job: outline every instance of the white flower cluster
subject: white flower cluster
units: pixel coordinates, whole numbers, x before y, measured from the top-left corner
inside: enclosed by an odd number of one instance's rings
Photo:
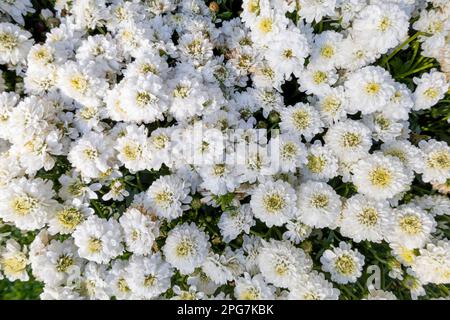
[[[202,0],[96,0],[56,1],[55,15],[47,11],[40,15],[60,22],[46,33],[45,42],[35,43],[30,32],[24,29],[24,15],[35,12],[29,0],[1,1],[0,6],[0,175],[0,222],[34,238],[29,245],[20,245],[11,234],[0,237],[0,278],[27,281],[30,275],[45,284],[41,299],[150,299],[161,298],[196,299],[339,299],[341,287],[359,280],[370,263],[362,253],[384,248],[379,254],[390,270],[389,276],[408,283],[412,298],[426,294],[423,285],[450,283],[450,242],[439,230],[438,217],[450,215],[450,200],[442,195],[406,197],[416,183],[444,184],[450,177],[450,148],[445,141],[412,139],[409,115],[435,106],[449,90],[449,78],[433,67],[408,86],[398,81],[376,61],[391,54],[408,39],[410,29],[420,32],[417,56],[440,58],[450,51],[450,4],[444,0],[324,0],[320,1],[244,0],[240,17],[221,22]],[[297,101],[286,106],[285,84],[298,83]],[[369,287],[368,299],[395,299],[395,293]],[[12,92],[1,74],[14,73],[24,81]],[[240,152],[232,146],[236,141],[257,147]],[[258,128],[279,129],[261,135]],[[199,124],[207,130],[199,134],[196,130]],[[223,138],[231,129],[236,134]],[[276,155],[278,165],[270,165]]]

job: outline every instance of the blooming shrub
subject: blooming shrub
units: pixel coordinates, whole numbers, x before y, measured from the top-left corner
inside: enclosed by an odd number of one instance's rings
[[[447,0],[252,0],[205,2],[201,0],[68,0],[47,1],[9,0],[0,2],[0,278],[0,295],[4,298],[77,299],[385,299],[448,298],[450,281],[449,200],[450,162],[449,131],[450,6]]]

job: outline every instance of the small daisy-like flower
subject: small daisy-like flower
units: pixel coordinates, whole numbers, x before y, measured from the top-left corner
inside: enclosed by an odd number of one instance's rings
[[[359,242],[363,240],[368,240],[374,242],[381,242],[384,238],[391,221],[391,210],[388,201],[376,201],[361,195],[355,195],[347,200],[342,211],[339,224],[341,234],[347,237],[352,238],[355,242]]]
[[[322,269],[326,272],[330,272],[332,280],[340,284],[354,283],[361,276],[364,263],[364,256],[355,249],[353,250],[349,244],[345,242],[340,242],[338,247],[326,250],[320,258],[320,262],[322,263]]]
[[[450,267],[449,263],[450,259],[450,242],[447,240],[440,240],[435,243],[427,244],[425,248],[419,250],[420,254],[416,259],[412,267],[413,272],[415,273],[422,284],[434,283],[435,284],[448,284],[450,281]]]
[[[301,135],[309,142],[314,136],[322,131],[323,124],[320,118],[319,114],[314,108],[307,104],[302,103],[298,103],[293,106],[285,108],[281,111],[281,118],[280,129],[284,132]]]
[[[385,156],[378,154],[374,154],[357,162],[352,169],[352,180],[359,192],[369,197],[377,200],[388,199],[393,197],[401,192],[408,190],[413,177],[412,172],[404,167],[399,159],[389,156]]]
[[[359,111],[363,114],[368,114],[375,111],[379,111],[389,102],[391,97],[394,93],[395,89],[391,75],[387,71],[380,67],[376,66],[367,66],[350,74],[344,85],[349,97],[348,113],[355,113]]]
[[[100,218],[94,215],[90,217],[80,224],[73,233],[74,242],[78,248],[78,253],[82,258],[99,263],[106,263],[123,252],[122,237],[122,232],[119,223],[113,219],[108,220]]]
[[[236,299],[241,300],[267,300],[274,299],[274,294],[275,288],[265,282],[263,277],[259,274],[252,277],[247,273],[244,273],[244,276],[236,279],[236,285],[234,289],[234,295]]]
[[[251,208],[249,204],[244,204],[235,210],[229,211],[224,211],[219,220],[218,225],[222,235],[225,242],[229,242],[233,240],[237,237],[243,232],[247,234],[249,233],[252,226],[256,224],[253,218],[253,214]]]
[[[175,175],[168,176],[162,176],[151,185],[147,191],[147,195],[146,204],[151,210],[155,210],[155,213],[159,216],[171,220],[181,216],[183,212],[187,208],[186,204],[190,202],[192,198],[189,196],[190,188],[189,190],[190,184]]]
[[[56,208],[57,202],[53,198],[54,194],[52,181],[41,180],[41,178],[29,179],[23,177],[12,181],[0,192],[0,217],[3,221],[12,223],[19,229],[28,231],[42,228],[48,221],[49,216],[51,216]]]
[[[144,257],[133,255],[126,269],[126,273],[124,278],[126,282],[122,284],[123,286],[127,285],[135,297],[149,299],[155,298],[169,289],[171,284],[170,280],[173,273],[173,269],[168,263],[163,260],[160,252],[152,255]]]
[[[305,239],[311,234],[312,230],[312,228],[298,220],[294,221],[289,221],[286,223],[286,227],[287,231],[283,233],[283,236],[282,236],[284,240],[288,240],[296,244],[298,244]]]
[[[171,265],[179,270],[183,274],[190,274],[205,261],[209,250],[210,244],[208,241],[208,237],[204,232],[199,230],[197,226],[193,223],[189,224],[185,223],[178,226],[171,230],[168,235],[163,250],[166,259]]]
[[[258,265],[265,280],[279,287],[288,288],[300,274],[311,271],[312,261],[310,257],[305,254],[303,250],[295,247],[288,241],[276,241],[272,239],[270,242],[266,242],[261,249],[257,259]]]
[[[413,110],[419,110],[428,109],[435,105],[439,100],[443,99],[449,88],[449,84],[446,79],[445,74],[437,71],[434,69],[429,73],[425,73],[419,78],[415,77],[413,80],[417,86],[414,92],[414,103]]]
[[[339,159],[344,161],[357,160],[367,155],[372,143],[371,132],[362,122],[351,120],[345,120],[337,123],[329,128],[324,138],[327,147],[329,147]]]
[[[33,44],[33,40],[30,39],[32,35],[27,31],[23,30],[16,25],[9,23],[0,23],[0,64],[7,64],[9,63],[15,65],[25,62],[27,56],[29,51]]]
[[[338,159],[327,145],[323,146],[320,141],[315,141],[313,145],[308,149],[307,160],[303,173],[309,179],[321,181],[326,181],[333,178],[338,175]]]
[[[48,230],[50,234],[69,234],[73,232],[77,227],[81,223],[88,217],[94,213],[93,209],[89,207],[89,204],[82,202],[78,200],[73,200],[72,203],[68,203],[62,206],[53,213],[49,220],[49,226]]]
[[[400,244],[410,249],[421,248],[426,243],[429,238],[431,233],[435,231],[436,222],[433,217],[418,206],[407,204],[409,205],[403,205],[395,209],[394,210],[394,217],[391,223],[389,233],[387,236],[387,241]]]
[[[308,226],[319,228],[330,227],[335,223],[339,213],[341,205],[341,200],[333,188],[327,184],[322,182],[308,181],[300,185],[297,194],[298,219]]]
[[[294,216],[296,201],[297,198],[294,190],[289,183],[279,180],[274,182],[268,181],[259,185],[254,191],[251,198],[250,205],[255,216],[257,218],[264,222],[268,227],[276,226],[280,226],[284,224]]]
[[[302,275],[290,288],[288,299],[297,300],[337,300],[340,294],[339,290],[334,288],[332,283],[325,279],[324,274],[316,271],[313,271],[305,275]]]
[[[438,141],[431,139],[427,141],[419,141],[419,147],[424,155],[424,166],[423,170],[422,179],[425,182],[441,183],[445,183],[447,179],[450,179],[450,148],[444,141]]]
[[[24,281],[28,281],[29,277],[26,269],[29,263],[29,261],[26,252],[23,251],[19,243],[12,239],[9,239],[4,247],[1,248],[0,253],[0,268],[3,272],[3,273],[9,281],[13,281],[17,280]]]
[[[140,255],[145,255],[151,253],[152,247],[156,238],[159,236],[159,222],[154,220],[154,218],[144,214],[139,210],[135,208],[130,208],[120,217],[119,221],[124,231],[124,236],[127,250]]]

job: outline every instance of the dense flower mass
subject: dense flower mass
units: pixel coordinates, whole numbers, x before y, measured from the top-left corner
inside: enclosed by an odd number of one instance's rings
[[[15,280],[30,281],[39,287],[36,298],[49,299],[385,299],[449,298],[450,272],[450,148],[449,144],[450,30],[450,2],[439,0],[255,0],[206,2],[202,0],[57,0],[51,8],[33,7],[33,0],[0,1],[0,293]]]

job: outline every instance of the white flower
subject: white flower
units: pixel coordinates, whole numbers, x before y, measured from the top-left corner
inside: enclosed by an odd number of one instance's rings
[[[281,120],[280,127],[283,132],[299,135],[303,135],[304,138],[309,141],[317,134],[323,132],[323,124],[320,118],[319,114],[314,108],[307,104],[301,103],[297,103],[296,105],[292,106],[282,109],[280,116],[281,116]]]
[[[265,242],[258,255],[257,260],[259,268],[263,277],[268,283],[272,283],[276,286],[286,288],[290,287],[298,276],[303,273],[311,271],[312,265],[312,261],[310,257],[305,254],[303,250],[295,247],[288,241],[276,241],[272,239],[270,242]]]
[[[279,180],[274,182],[270,181],[261,184],[254,190],[251,198],[250,205],[255,216],[257,218],[264,222],[269,227],[276,226],[280,226],[284,224],[294,216],[296,201],[297,197],[294,190],[289,183]]]
[[[362,122],[353,120],[345,120],[337,123],[330,127],[324,137],[325,145],[330,148],[339,159],[345,161],[354,161],[366,156],[372,144],[371,132]]]
[[[434,244],[432,243],[426,245],[426,247],[420,250],[420,254],[416,259],[412,267],[413,272],[416,274],[422,284],[434,283],[435,284],[447,284],[450,282],[450,278],[449,274],[450,270],[449,264],[450,258],[450,244],[448,240],[441,240]]]
[[[49,218],[48,224],[49,226],[48,230],[50,234],[71,234],[75,230],[77,226],[81,223],[88,217],[94,213],[94,209],[90,208],[88,203],[84,203],[78,200],[73,200],[72,203],[68,202],[64,205],[59,207],[53,212]]]
[[[391,223],[387,237],[387,241],[400,244],[410,249],[419,248],[423,247],[429,238],[431,233],[435,230],[436,222],[433,217],[417,206],[407,204],[394,209],[394,216]]]
[[[68,239],[62,242],[56,240],[52,240],[45,249],[45,254],[38,256],[36,260],[32,262],[33,274],[47,285],[53,286],[64,285],[68,285],[73,281],[80,280],[76,278],[79,277],[83,262],[77,254],[77,248],[74,244],[72,239]]]
[[[384,238],[390,225],[392,213],[388,202],[381,200],[376,201],[358,194],[348,199],[344,205],[339,223],[340,227],[340,231],[342,235],[351,238],[356,242],[359,242],[363,240],[368,240],[372,242],[381,242]]]
[[[288,240],[296,244],[298,244],[305,239],[311,234],[312,230],[312,228],[298,220],[296,221],[289,221],[286,223],[286,227],[287,231],[285,232],[284,232],[282,236],[284,240]]]
[[[145,255],[150,254],[155,240],[159,235],[159,222],[144,214],[136,208],[128,208],[120,218],[119,221],[124,231],[124,237],[127,249],[127,250],[139,255]]]
[[[332,187],[325,183],[312,181],[308,181],[300,185],[297,194],[298,219],[305,224],[309,226],[319,228],[332,227],[336,221],[340,210],[341,204],[340,198]]]
[[[327,145],[322,146],[321,141],[315,141],[308,150],[307,158],[307,162],[303,173],[306,178],[314,180],[322,181],[326,181],[333,178],[338,175],[338,159]]]
[[[189,190],[190,184],[174,174],[169,176],[162,176],[151,185],[147,191],[146,205],[153,210],[155,210],[156,215],[171,220],[181,216],[188,207],[186,204],[190,202],[192,198],[189,196],[190,188]]]
[[[385,156],[378,154],[374,154],[358,161],[352,169],[352,180],[359,192],[368,197],[378,200],[393,198],[396,195],[410,188],[410,184],[413,178],[412,172],[404,167],[400,160],[391,156]]]
[[[29,51],[33,44],[33,40],[30,39],[32,35],[27,31],[22,29],[16,25],[9,23],[0,23],[0,64],[11,64],[16,65],[22,63],[24,63]]]
[[[304,275],[295,282],[291,287],[288,297],[288,299],[297,300],[337,300],[340,294],[339,290],[334,288],[332,283],[325,279],[324,274],[316,271],[313,271],[309,273]]]
[[[300,9],[299,16],[304,19],[309,23],[314,22],[312,21],[319,22],[322,20],[324,16],[334,16],[335,12],[336,0],[327,0],[321,1],[311,0],[307,0],[302,2]]]
[[[366,300],[397,300],[396,296],[391,292],[378,289],[369,289],[369,293],[365,299]]]
[[[237,300],[269,300],[274,299],[274,294],[275,288],[267,284],[266,283],[261,275],[259,274],[252,277],[247,273],[244,273],[244,276],[236,279],[236,285],[234,289],[234,295]]]
[[[22,177],[23,178],[12,180],[0,193],[0,218],[7,222],[12,222],[18,228],[26,231],[39,229],[45,226],[50,216],[56,208],[57,203],[53,198],[55,193],[52,188],[54,184],[50,181],[42,180],[41,178],[29,179]]]
[[[413,110],[419,110],[428,109],[435,105],[439,100],[443,99],[449,88],[449,84],[446,79],[445,74],[434,69],[428,73],[424,73],[420,78],[416,77],[413,80],[417,86],[414,92],[414,103]]]
[[[29,277],[26,269],[29,262],[26,252],[27,251],[23,251],[19,243],[12,239],[9,239],[6,243],[5,247],[0,248],[0,268],[3,272],[3,273],[9,281],[13,281],[17,280],[24,281],[28,281]]]
[[[100,218],[96,216],[91,216],[79,225],[73,233],[73,237],[76,245],[78,248],[78,253],[82,258],[99,263],[107,263],[112,259],[123,253],[122,236],[122,232],[119,223],[113,219],[108,220]]]
[[[319,65],[325,68],[334,68],[337,64],[338,51],[338,47],[340,43],[343,39],[343,35],[337,32],[333,31],[325,31],[315,36],[311,56],[311,63]]]
[[[98,105],[100,96],[103,94],[107,87],[105,79],[98,77],[88,68],[81,66],[75,62],[69,61],[60,68],[58,72],[58,86],[64,95],[77,101],[82,104],[89,105]],[[95,68],[93,64],[92,68]]]
[[[169,264],[163,260],[160,253],[156,253],[147,257],[133,256],[130,260],[129,264],[126,268],[126,273],[124,277],[129,288],[133,293],[133,297],[140,298],[150,299],[155,298],[169,289],[171,284],[170,280],[173,273],[173,270]]]
[[[230,247],[226,247],[222,255],[215,254],[211,252],[209,254],[205,261],[202,265],[202,270],[211,280],[217,284],[221,285],[225,284],[229,281],[232,281],[245,270],[243,265],[244,259],[242,250],[232,251]]]
[[[367,66],[351,73],[344,85],[349,98],[348,113],[355,113],[360,111],[364,114],[368,114],[375,111],[379,111],[389,102],[395,91],[394,83],[390,73],[378,66]]]
[[[23,15],[24,16],[25,16],[29,13],[34,13],[35,11],[33,7],[33,4],[29,1],[31,0],[5,0],[0,3],[0,11],[6,12],[8,14],[18,23],[22,25],[26,24],[25,23]]]
[[[387,3],[384,3],[369,5],[359,12],[352,25],[351,32],[353,37],[370,49],[382,54],[386,53],[389,49],[394,47],[404,41],[407,37],[409,23],[408,22],[409,18],[408,14],[397,5],[391,2]]]
[[[413,145],[407,140],[395,140],[381,145],[381,150],[384,155],[395,157],[399,159],[406,167],[418,173],[422,173],[423,171],[424,159],[422,151],[418,148]]]
[[[223,212],[217,225],[218,225],[224,241],[228,243],[236,238],[243,232],[247,234],[250,232],[250,228],[256,224],[253,218],[253,214],[249,204],[243,204],[243,205],[234,210],[228,211]]]
[[[106,173],[111,167],[114,150],[111,145],[112,143],[108,137],[101,133],[89,132],[79,139],[75,141],[68,155],[68,159],[77,170],[80,171],[83,176],[87,178],[97,178]]]
[[[323,271],[331,273],[331,279],[337,283],[344,284],[356,282],[362,273],[362,268],[364,264],[364,256],[355,249],[353,250],[349,244],[345,242],[340,242],[338,247],[326,250],[321,257],[320,260]]]
[[[419,142],[419,147],[424,155],[424,166],[423,170],[422,179],[425,182],[441,183],[445,183],[450,177],[450,147],[443,141],[438,141],[431,139],[427,141],[423,140]]]
[[[114,296],[117,299],[125,300],[127,299],[131,299],[133,294],[126,279],[124,278],[128,275],[127,268],[129,262],[127,261],[116,259],[112,264],[111,269],[107,271],[107,274],[105,280],[108,283],[107,292],[110,296]]]
[[[163,247],[163,252],[167,260],[171,265],[179,270],[183,274],[190,274],[206,260],[210,245],[208,241],[208,236],[203,232],[199,230],[197,226],[193,223],[189,224],[185,223],[176,227],[170,231],[167,237],[165,245]]]

